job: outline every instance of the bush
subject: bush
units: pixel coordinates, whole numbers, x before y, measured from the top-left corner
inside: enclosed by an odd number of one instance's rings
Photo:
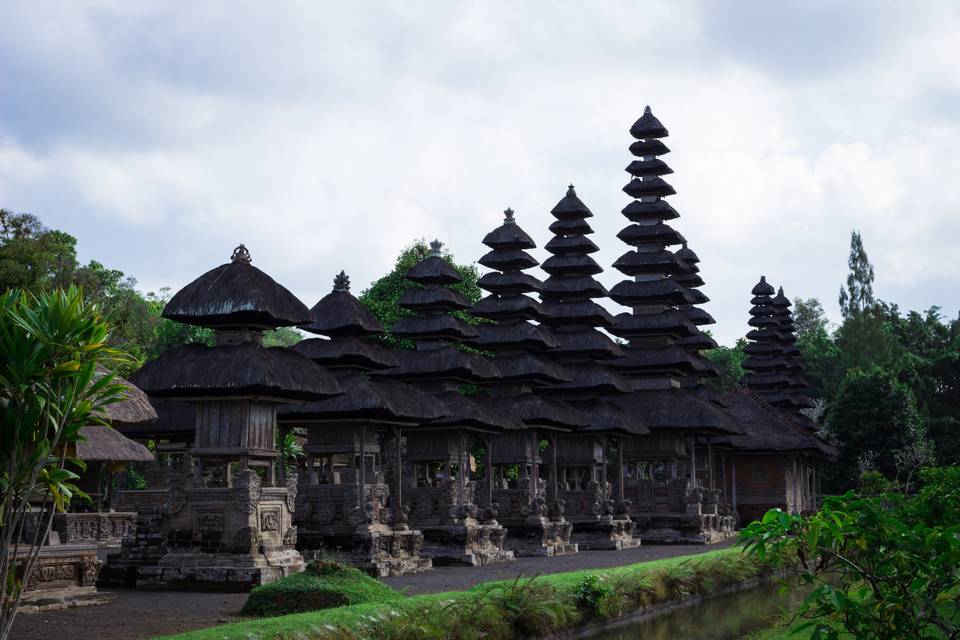
[[[285,577],[272,583],[253,588],[242,610],[243,614],[257,617],[274,616],[363,603],[395,600],[401,597],[399,593],[356,569],[338,563],[321,561],[310,564],[305,572]]]

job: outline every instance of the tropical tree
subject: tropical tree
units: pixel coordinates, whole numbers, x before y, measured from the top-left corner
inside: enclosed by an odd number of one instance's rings
[[[72,498],[83,496],[72,482],[79,477],[68,465],[82,470],[83,464],[70,457],[71,445],[78,440],[81,426],[102,422],[104,406],[119,399],[124,386],[115,383],[112,375],[94,375],[98,363],[114,366],[125,358],[108,345],[109,329],[97,306],[85,302],[79,289],[73,288],[35,295],[12,289],[0,295],[0,501],[0,640],[7,638],[25,586],[36,564],[39,552],[51,528],[54,512],[63,511]]]
[[[706,379],[706,383],[717,392],[725,394],[740,388],[740,381],[745,372],[741,365],[746,358],[745,348],[747,344],[745,338],[739,338],[733,348],[722,346],[703,352],[705,356],[714,363],[720,375]]]
[[[850,253],[848,259],[848,266],[850,270],[846,280],[846,286],[841,288],[839,296],[839,304],[844,318],[861,313],[871,308],[875,303],[873,293],[874,269],[867,256],[860,233],[854,229],[851,233]]]
[[[410,288],[419,286],[406,279],[405,275],[414,265],[428,256],[430,249],[425,240],[419,239],[402,250],[397,259],[394,268],[387,274],[373,282],[360,296],[360,300],[388,331],[402,317],[413,313],[400,307],[398,303],[404,291]],[[451,286],[473,304],[481,299],[482,292],[477,283],[479,276],[478,270],[474,265],[456,264],[453,256],[447,249],[443,249],[442,257],[453,266],[462,278],[462,282]],[[389,345],[408,348],[412,345],[407,340],[399,339],[388,333],[384,339]],[[452,314],[467,322],[476,323],[477,319],[463,312],[452,312]]]

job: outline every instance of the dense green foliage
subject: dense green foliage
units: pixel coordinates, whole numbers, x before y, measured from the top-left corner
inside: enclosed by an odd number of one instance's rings
[[[403,249],[397,259],[394,268],[387,274],[375,281],[362,292],[359,299],[388,331],[384,339],[391,346],[409,348],[413,347],[409,340],[399,339],[389,333],[389,329],[402,317],[414,313],[400,307],[398,303],[400,298],[407,289],[419,286],[407,280],[404,275],[416,264],[428,256],[429,247],[425,241],[420,239]],[[465,297],[469,302],[474,303],[480,300],[482,292],[477,283],[479,276],[478,270],[474,265],[457,264],[449,251],[444,247],[442,257],[453,266],[462,278],[462,282],[451,287]],[[476,323],[477,319],[463,312],[453,312],[452,315],[472,324]]]
[[[310,638],[320,640],[371,638],[383,640],[476,640],[485,639],[494,640],[557,635],[590,620],[613,619],[652,605],[695,595],[708,594],[769,572],[768,566],[756,557],[732,549],[608,569],[580,571],[480,584],[467,591],[422,595],[226,625],[172,636],[181,640],[262,640],[286,638]]]
[[[95,261],[81,266],[76,257],[76,239],[64,232],[45,228],[36,216],[14,213],[0,209],[0,291],[16,288],[36,292],[75,285],[81,288],[86,303],[96,303],[110,326],[109,344],[134,357],[116,365],[118,374],[125,375],[137,368],[145,359],[154,358],[172,347],[188,343],[212,344],[213,336],[211,329],[183,324],[161,318],[160,314],[170,295],[169,289],[163,289],[158,293],[138,291],[135,279]],[[301,334],[294,329],[282,328],[266,333],[264,342],[268,346],[289,346],[301,340]]]
[[[795,616],[794,629],[808,632],[814,640],[847,637],[882,640],[960,637],[960,467],[923,470],[921,477],[924,486],[914,495],[867,491],[826,498],[822,510],[809,518],[773,510],[741,531],[741,543],[760,559],[779,561],[798,572],[801,582],[815,586]]]
[[[807,413],[825,428],[825,435],[838,444],[842,452],[840,463],[826,468],[825,489],[839,493],[858,483],[861,473],[876,468],[891,480],[934,460],[940,464],[960,464],[960,318],[946,319],[938,306],[921,313],[913,311],[902,313],[897,305],[876,300],[873,289],[874,271],[860,235],[853,231],[848,262],[850,270],[840,298],[844,320],[832,328],[819,300],[796,298],[792,308],[798,346],[815,407]],[[722,392],[737,388],[743,355],[741,339],[734,348],[720,347],[707,353],[721,371],[721,376],[709,383]]]
[[[745,339],[741,337],[732,348],[720,346],[704,353],[716,366],[720,375],[716,377],[707,379],[707,384],[716,391],[720,393],[728,393],[740,387],[740,381],[745,372],[741,365],[747,357],[744,349],[747,343]]]
[[[55,511],[63,511],[73,496],[83,496],[72,482],[79,477],[67,465],[82,469],[82,463],[69,457],[70,445],[78,440],[81,426],[101,422],[105,405],[119,400],[123,387],[113,381],[112,375],[99,375],[96,366],[122,361],[121,355],[107,346],[108,328],[97,307],[84,301],[76,288],[35,295],[12,289],[0,294],[0,461],[0,638],[7,638],[22,591],[34,567],[40,549],[50,529]]]
[[[243,614],[260,617],[274,616],[370,602],[387,602],[402,597],[398,593],[377,580],[354,568],[333,562],[315,562],[310,564],[304,572],[285,577],[277,581],[253,588],[242,610]]]

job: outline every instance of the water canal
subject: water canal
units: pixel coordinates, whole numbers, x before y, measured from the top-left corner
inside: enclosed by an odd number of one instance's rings
[[[743,638],[752,632],[771,626],[784,611],[798,607],[809,590],[797,588],[781,593],[779,582],[766,582],[746,590],[703,600],[695,604],[678,608],[657,617],[646,617],[612,628],[603,629],[583,637],[595,640],[733,640]]]

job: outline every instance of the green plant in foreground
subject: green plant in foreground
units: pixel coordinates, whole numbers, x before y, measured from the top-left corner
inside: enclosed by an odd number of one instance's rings
[[[79,476],[65,466],[70,463],[82,469],[82,463],[70,457],[72,446],[80,437],[80,428],[89,424],[103,424],[103,407],[119,400],[124,387],[115,383],[113,375],[99,375],[97,363],[115,364],[125,359],[107,345],[109,331],[96,306],[84,303],[80,290],[72,287],[68,290],[34,295],[13,290],[0,294],[0,607],[0,640],[8,636],[16,611],[56,511],[63,511],[72,498],[85,496],[72,483]]]
[[[798,610],[796,632],[812,630],[813,640],[841,638],[843,630],[857,638],[887,640],[907,638],[960,638],[960,527],[954,512],[949,526],[932,526],[916,516],[916,508],[911,499],[895,494],[861,498],[849,492],[842,496],[826,498],[822,511],[808,518],[773,510],[743,530],[740,542],[749,551],[763,560],[775,560],[798,572],[801,582],[816,586]]]

